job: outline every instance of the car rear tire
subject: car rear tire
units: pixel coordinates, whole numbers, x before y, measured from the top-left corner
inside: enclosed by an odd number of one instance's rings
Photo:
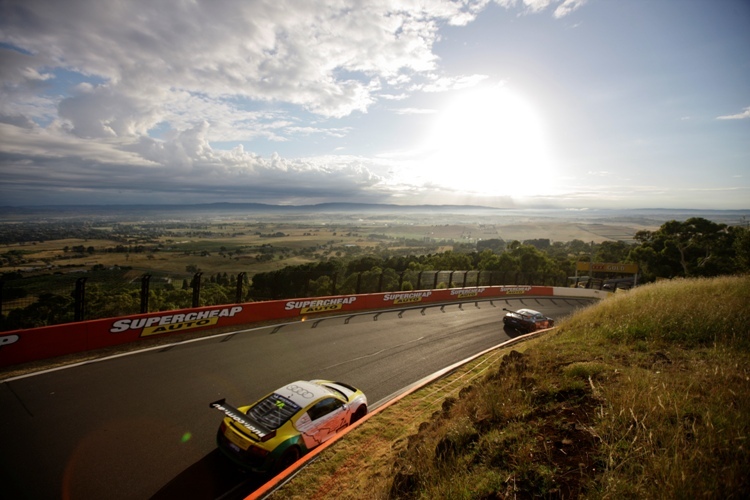
[[[351,417],[350,421],[350,425],[353,424],[362,418],[367,414],[367,408],[365,405],[361,405],[355,412]]]
[[[291,446],[287,449],[286,449],[277,462],[274,470],[276,474],[284,470],[296,462],[301,456],[300,449],[296,446]]]

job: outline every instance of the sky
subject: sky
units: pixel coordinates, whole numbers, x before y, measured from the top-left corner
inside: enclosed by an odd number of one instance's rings
[[[478,205],[501,208],[631,208],[750,209],[750,0],[302,0],[0,0],[0,206],[91,204],[187,204],[224,202],[299,205],[335,202]]]

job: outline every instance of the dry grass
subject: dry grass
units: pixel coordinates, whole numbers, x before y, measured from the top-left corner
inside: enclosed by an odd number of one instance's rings
[[[747,439],[750,427],[750,334],[748,330],[750,283],[748,276],[705,280],[689,280],[655,284],[615,296],[570,318],[554,333],[525,344],[525,352],[496,352],[407,398],[367,422],[323,454],[280,492],[283,498],[363,498],[421,498],[694,498],[747,498],[750,493],[750,456]]]

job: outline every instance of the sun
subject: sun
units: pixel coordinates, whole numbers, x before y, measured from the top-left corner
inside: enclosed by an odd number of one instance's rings
[[[543,195],[549,192],[553,170],[541,120],[535,108],[520,95],[504,87],[491,87],[462,93],[449,103],[445,109],[439,113],[428,136],[422,168],[425,175],[431,182],[447,189],[489,196],[515,196],[522,197]]]

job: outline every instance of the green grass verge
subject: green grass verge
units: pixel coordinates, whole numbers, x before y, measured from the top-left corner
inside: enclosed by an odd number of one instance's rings
[[[750,276],[662,282],[616,295],[567,319],[552,333],[508,350],[491,353],[408,397],[368,421],[334,445],[281,489],[279,498],[402,498],[406,499],[579,498],[747,498],[750,494],[750,451],[747,438],[750,427]]]

